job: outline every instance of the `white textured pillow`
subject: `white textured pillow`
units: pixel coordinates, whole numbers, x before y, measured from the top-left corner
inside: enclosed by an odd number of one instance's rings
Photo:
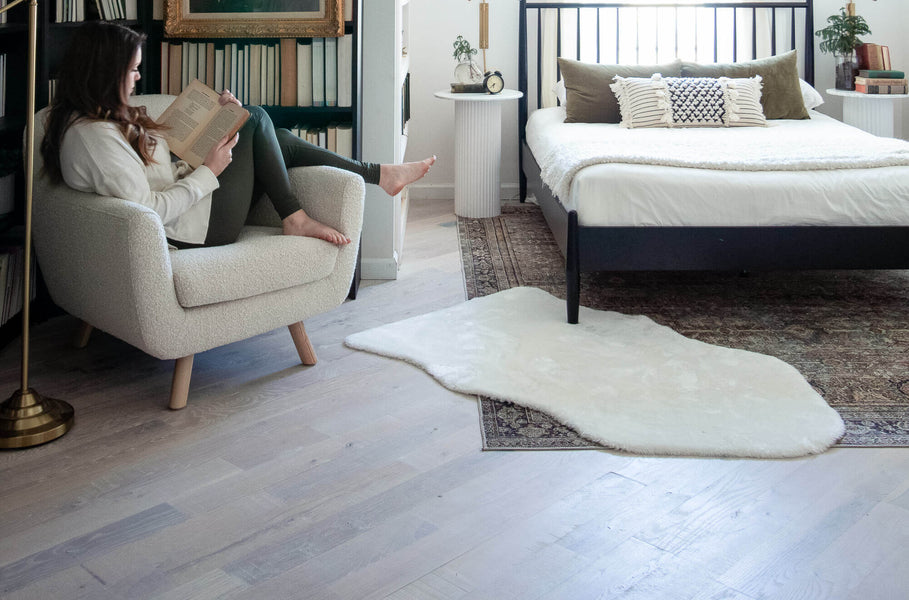
[[[554,85],[552,91],[556,96],[561,106],[565,106],[567,103],[567,92],[565,84],[563,79],[559,79]]]
[[[622,118],[621,125],[625,127],[704,127],[767,126],[760,103],[761,87],[761,76],[740,79],[722,78],[695,78],[663,77],[658,73],[649,78],[631,78],[615,77],[611,87],[618,100]]]
[[[804,104],[806,109],[811,110],[823,104],[824,100],[821,94],[817,90],[804,80],[799,79],[800,88]]]

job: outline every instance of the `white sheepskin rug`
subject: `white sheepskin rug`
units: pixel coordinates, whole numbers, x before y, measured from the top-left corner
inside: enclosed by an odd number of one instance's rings
[[[796,457],[825,451],[844,434],[844,424],[837,412],[828,406],[796,369],[774,357],[700,342],[686,337],[645,317],[581,308],[579,325],[565,323],[565,302],[537,288],[520,287],[477,298],[449,308],[354,334],[345,339],[348,346],[411,362],[423,368],[447,388],[461,393],[484,395],[543,411],[582,435],[605,446],[639,454],[771,458]]]

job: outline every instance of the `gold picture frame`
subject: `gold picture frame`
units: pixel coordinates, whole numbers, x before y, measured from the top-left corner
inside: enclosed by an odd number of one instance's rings
[[[344,31],[343,0],[165,0],[165,35],[171,37],[222,38],[302,37],[341,37]]]

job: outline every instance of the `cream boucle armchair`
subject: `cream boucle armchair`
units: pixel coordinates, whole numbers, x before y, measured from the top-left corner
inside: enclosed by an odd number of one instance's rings
[[[290,176],[306,213],[346,234],[354,242],[341,248],[320,240],[280,235],[280,219],[265,199],[256,206],[238,242],[222,247],[179,250],[169,249],[159,216],[149,208],[121,199],[78,192],[64,185],[51,185],[41,174],[40,156],[36,158],[33,219],[34,240],[37,259],[54,303],[84,322],[82,346],[94,326],[160,359],[176,359],[169,407],[177,410],[186,405],[194,354],[288,325],[302,364],[315,364],[316,358],[301,321],[340,305],[347,296],[356,264],[363,215],[364,183],[361,177],[329,167],[291,168]],[[146,105],[151,116],[157,117],[175,97],[164,95],[137,96],[132,102]],[[36,148],[40,146],[44,120],[43,110],[36,119]]]

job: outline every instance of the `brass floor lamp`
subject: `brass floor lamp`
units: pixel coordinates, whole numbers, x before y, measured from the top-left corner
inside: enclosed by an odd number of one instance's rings
[[[54,440],[66,433],[73,425],[74,413],[72,406],[65,402],[41,396],[28,386],[30,308],[31,288],[31,247],[34,162],[34,134],[37,34],[37,0],[28,0],[28,61],[26,122],[25,183],[25,222],[22,329],[21,386],[12,396],[0,405],[0,449],[25,448]],[[3,8],[0,13],[4,12],[27,0],[16,0]]]

